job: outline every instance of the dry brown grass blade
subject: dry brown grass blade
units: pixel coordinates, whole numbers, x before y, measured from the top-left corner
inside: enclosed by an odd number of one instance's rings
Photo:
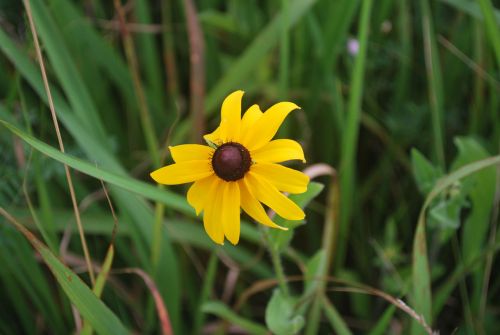
[[[164,303],[160,293],[156,285],[151,277],[147,273],[142,270],[138,268],[124,268],[126,269],[114,270],[113,273],[120,273],[135,274],[141,277],[150,291],[153,296],[155,303],[158,316],[160,322],[163,335],[173,335],[173,333],[167,309]]]
[[[318,277],[312,279],[329,283],[333,283],[340,284],[345,286],[329,288],[327,291],[334,292],[346,292],[366,294],[376,296],[381,298],[392,304],[407,314],[418,322],[425,330],[430,335],[435,335],[439,333],[433,330],[426,322],[425,319],[409,306],[402,300],[384,292],[366,285],[355,283],[330,276],[326,277]],[[276,286],[279,282],[275,279],[265,279],[256,282],[242,293],[233,308],[237,312],[244,304],[249,299],[254,295],[272,288]],[[305,276],[300,275],[298,276],[290,276],[286,278],[287,282],[296,282],[305,280]]]
[[[192,134],[192,140],[196,143],[200,141],[205,130],[204,109],[205,85],[204,43],[203,34],[197,17],[196,8],[193,0],[184,0],[185,10],[188,32],[190,51],[190,113],[193,121]]]
[[[33,37],[38,61],[42,75],[45,90],[48,98],[49,106],[59,146],[61,152],[65,152],[64,146],[54,105],[49,85],[42,54],[38,39],[37,31],[33,20],[31,8],[29,0],[23,0]],[[81,220],[71,175],[68,166],[64,164],[65,173],[68,184],[71,199],[78,229],[86,263],[92,285],[95,285],[95,276],[91,265],[91,261]]]

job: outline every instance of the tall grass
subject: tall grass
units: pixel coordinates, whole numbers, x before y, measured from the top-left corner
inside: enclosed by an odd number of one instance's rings
[[[0,334],[132,333],[193,334],[207,333],[402,334],[431,333],[494,334],[500,329],[499,300],[499,270],[500,142],[500,7],[491,0],[378,0],[351,0],[197,1],[189,0],[109,2],[48,0],[34,1],[2,0],[0,7],[0,190]],[[264,109],[280,100],[294,101],[302,108],[286,120],[279,135],[298,139],[305,149],[309,174],[316,176],[305,194],[292,197],[308,213],[304,224],[275,220],[291,228],[289,232],[263,230],[243,215],[241,244],[217,246],[207,237],[199,218],[185,200],[186,187],[157,187],[149,178],[150,171],[171,161],[166,146],[196,141],[216,127],[223,97],[237,89],[245,90],[244,108],[258,102]],[[73,180],[68,184],[64,166],[68,167]],[[60,134],[53,125],[53,115],[60,124]],[[33,32],[26,11],[31,8]],[[36,37],[41,44],[37,55]]]

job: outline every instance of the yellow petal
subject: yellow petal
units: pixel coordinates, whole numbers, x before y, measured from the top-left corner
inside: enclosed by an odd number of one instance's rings
[[[245,179],[243,179],[238,181],[240,188],[241,206],[246,213],[255,220],[260,223],[270,227],[284,230],[288,230],[288,228],[282,227],[276,224],[269,218],[260,202],[253,196],[249,190],[248,186],[246,184]]]
[[[219,145],[223,144],[223,142],[221,136],[221,126],[217,127],[215,131],[209,134],[203,136],[203,138],[206,140],[204,141],[208,141],[217,145]]]
[[[309,177],[305,174],[301,172],[278,164],[266,163],[258,163],[251,166],[251,171],[256,174],[265,179],[273,185],[280,191],[296,194],[305,192],[307,190],[307,186],[309,182]]]
[[[194,144],[183,144],[185,145],[169,146],[169,147],[173,160],[177,163],[186,161],[199,160],[205,160],[209,159],[213,153],[214,149],[204,145]]]
[[[221,110],[220,137],[224,143],[230,141],[239,142],[240,138],[241,110],[241,103],[244,92],[240,90],[232,93],[226,97],[222,105]]]
[[[263,114],[261,111],[259,106],[255,104],[250,107],[245,113],[242,118],[241,123],[241,131],[240,138],[242,139],[246,137],[249,130],[251,129],[253,125]],[[242,143],[240,143],[244,145],[246,144]]]
[[[305,215],[301,208],[281,193],[271,184],[263,178],[259,178],[259,176],[250,171],[246,174],[245,178],[246,178],[252,194],[260,201],[274,210],[279,215],[286,219],[293,220],[299,220],[304,219]]]
[[[214,188],[217,184],[217,179],[218,179],[215,175],[211,175],[211,176],[195,181],[188,191],[187,196],[187,200],[190,205],[195,209],[197,216],[202,211],[206,204],[208,200],[211,200],[212,195],[214,191]]]
[[[203,218],[204,226],[205,230],[209,236],[215,243],[223,245],[224,239],[224,234],[222,222],[222,217],[223,203],[222,203],[224,187],[224,182],[216,177],[215,186],[213,187],[213,191],[210,195],[211,201],[207,202],[204,211]]]
[[[177,163],[163,167],[157,170],[153,171],[150,175],[157,183],[169,185],[188,183],[201,179],[213,174],[210,164],[212,163],[208,160],[198,160],[196,161],[190,161]]]
[[[225,236],[234,246],[238,243],[240,235],[240,192],[239,188],[238,183],[234,182],[225,182],[224,189],[223,197],[222,220],[222,224]]]
[[[301,145],[295,141],[287,139],[278,139],[269,142],[262,147],[256,150],[251,152],[251,157],[253,161],[258,162],[262,162],[277,163],[286,161],[291,160],[301,160],[305,162],[304,154]]]
[[[247,132],[245,137],[240,140],[249,150],[255,150],[262,147],[272,139],[288,114],[292,111],[299,108],[296,104],[289,102],[281,102],[272,106],[263,114],[261,118],[252,125],[251,130]]]

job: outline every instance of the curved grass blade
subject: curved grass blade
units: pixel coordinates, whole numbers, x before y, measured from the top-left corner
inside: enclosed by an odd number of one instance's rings
[[[19,223],[2,208],[0,208],[0,213],[18,229],[40,254],[43,259],[68,297],[82,315],[93,327],[99,334],[129,334],[129,332],[124,326],[118,318],[102,301],[98,299],[88,286],[72,271],[68,268],[40,241],[29,231]]]
[[[87,162],[63,153],[52,147],[29,135],[12,125],[0,119],[0,123],[22,139],[31,146],[37,150],[58,161],[64,163],[73,168],[81,172],[102,180],[153,200],[163,203],[169,207],[194,216],[194,212],[184,199],[184,198],[166,190],[160,190],[156,187],[129,177],[123,176],[98,168]]]
[[[461,179],[488,167],[500,164],[500,155],[492,157],[467,165],[444,177],[438,181],[433,189],[428,195],[420,212],[416,231],[413,246],[412,274],[413,278],[413,295],[415,310],[424,317],[428,324],[432,324],[432,319],[431,308],[432,304],[430,272],[427,254],[426,234],[425,230],[426,222],[426,212],[428,207],[435,198],[443,191]]]
[[[289,4],[286,12],[282,11],[270,22],[254,40],[252,43],[229,69],[224,76],[211,90],[208,94],[205,101],[205,107],[208,113],[213,112],[219,103],[230,90],[241,85],[245,78],[253,72],[256,64],[261,61],[264,57],[278,41],[284,29],[290,29],[310,8],[317,0],[297,0]]]

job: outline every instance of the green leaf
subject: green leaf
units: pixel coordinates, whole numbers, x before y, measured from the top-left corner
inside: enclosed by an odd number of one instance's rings
[[[411,155],[412,167],[415,180],[418,188],[423,195],[428,194],[435,184],[438,179],[443,175],[442,171],[437,167],[432,164],[421,152],[414,148],[411,151]]]
[[[490,224],[490,217],[494,202],[496,174],[494,166],[483,170],[463,179],[461,182],[464,190],[465,196],[469,197],[471,204],[471,209],[463,225],[463,229],[462,248],[464,260],[469,259],[480,253],[483,247]],[[457,169],[470,163],[489,157],[490,155],[478,142],[471,138],[458,137],[454,140],[459,152],[452,166],[453,169]]]
[[[106,170],[101,169],[89,163],[64,153],[23,132],[19,129],[4,121],[0,120],[0,124],[4,126],[18,136],[35,149],[60,162],[65,164],[81,172],[122,188],[150,199],[164,203],[168,207],[182,211],[186,214],[194,216],[194,211],[187,203],[184,198],[174,193],[167,190],[161,190],[153,185],[125,176],[120,175]]]
[[[415,304],[415,309],[418,314],[421,314],[428,324],[432,324],[432,313],[431,308],[432,304],[429,261],[427,255],[426,226],[426,213],[429,206],[436,197],[452,185],[462,179],[477,172],[489,167],[500,164],[500,156],[495,156],[466,165],[439,180],[429,194],[426,199],[420,213],[413,244],[413,259],[412,263],[413,289],[413,297]]]
[[[331,304],[329,300],[325,297],[323,299],[323,309],[327,318],[336,334],[343,335],[350,335],[352,334],[342,317],[333,304]]]
[[[280,289],[276,288],[273,292],[272,297],[267,306],[265,316],[267,326],[272,332],[278,335],[289,335],[298,333],[303,327],[305,322],[303,316],[295,314],[295,307],[296,302],[294,298],[284,295]]]
[[[279,225],[290,228],[288,231],[273,229],[269,231],[270,239],[272,242],[271,248],[272,247],[279,251],[283,251],[289,244],[293,237],[294,230],[297,226],[301,224],[301,221],[290,221],[277,216],[274,221],[274,222]],[[305,193],[299,194],[294,194],[289,196],[290,199],[303,209],[324,189],[324,185],[316,182],[310,182],[307,189]]]
[[[105,139],[105,131],[96,107],[84,82],[69,52],[59,29],[56,25],[43,1],[32,1],[31,4],[32,11],[37,30],[52,65],[53,69],[61,83],[63,89],[82,126],[88,130],[92,130],[97,137],[102,141]]]

